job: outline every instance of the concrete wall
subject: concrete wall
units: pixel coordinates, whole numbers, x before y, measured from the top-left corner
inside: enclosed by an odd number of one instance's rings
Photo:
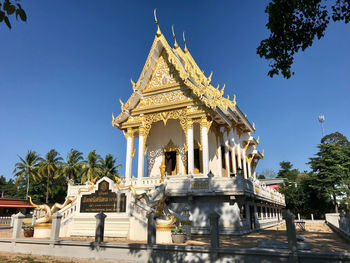
[[[344,253],[328,252],[330,253],[298,251],[294,256],[299,261],[291,261],[292,255],[288,250],[262,249],[254,248],[242,249],[244,248],[218,248],[214,249],[202,246],[153,245],[122,243],[103,243],[98,246],[94,243],[77,241],[59,241],[55,242],[46,240],[20,239],[16,240],[8,239],[0,239],[0,251],[14,253],[21,253],[48,256],[55,256],[82,259],[109,260],[115,262],[172,262],[176,263],[185,262],[193,262],[197,263],[208,262],[220,262],[261,263],[288,262],[311,263],[331,263],[350,262],[350,253]]]
[[[350,214],[349,214],[330,213],[325,215],[326,221],[327,224],[331,226],[331,228],[338,232],[338,233],[342,235],[342,236],[350,241]]]
[[[269,216],[265,215],[259,218],[257,212],[256,203],[251,200],[245,201],[243,205],[245,206],[245,215],[240,210],[238,204],[235,200],[231,200],[229,196],[197,196],[193,197],[174,197],[170,198],[168,203],[171,209],[181,215],[187,205],[190,209],[190,219],[192,222],[191,232],[194,234],[209,234],[209,215],[214,212],[217,212],[220,216],[219,226],[221,234],[230,234],[237,235],[251,232],[252,231],[272,226],[282,222],[282,218],[274,214]],[[254,229],[252,229],[251,223],[250,206],[252,206],[254,210]],[[257,204],[260,205],[267,206],[266,204]]]

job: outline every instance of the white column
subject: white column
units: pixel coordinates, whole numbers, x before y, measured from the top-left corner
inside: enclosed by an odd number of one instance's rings
[[[208,136],[208,132],[206,124],[205,124],[201,126],[202,132],[202,150],[203,158],[202,156],[203,164],[203,174],[206,175],[209,173],[209,153]]]
[[[249,159],[247,163],[248,169],[248,177],[252,177],[251,170],[251,162],[250,164]]]
[[[227,175],[229,178],[231,171],[230,171],[229,154],[229,143],[228,134],[226,133],[224,133],[225,149],[225,161],[226,165]]]
[[[218,149],[217,147],[218,155],[218,165],[219,173],[219,177],[222,177],[222,156],[221,143],[220,136],[217,137],[217,141]]]
[[[193,131],[193,123],[191,122],[189,122],[187,128],[187,139],[188,157],[188,174],[194,174],[194,148]]]
[[[126,134],[127,144],[126,157],[125,174],[125,178],[128,182],[131,178],[132,162],[132,157],[131,157],[133,149],[132,148],[133,133],[132,129],[128,129],[127,133]]]
[[[241,148],[240,144],[237,144],[236,147],[237,147],[238,161],[238,168],[242,169],[242,165],[241,152]]]
[[[247,179],[247,163],[245,150],[244,149],[242,150],[243,156],[243,166],[244,178]]]
[[[236,163],[235,152],[235,147],[236,147],[234,142],[232,142],[233,147],[232,148],[232,155],[231,153],[232,159],[233,173],[237,175]]]
[[[138,178],[140,181],[143,177],[144,173],[144,137],[142,128],[140,129],[139,130],[139,139],[138,156]]]

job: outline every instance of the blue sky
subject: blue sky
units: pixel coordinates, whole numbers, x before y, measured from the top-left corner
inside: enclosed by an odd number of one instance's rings
[[[300,170],[309,169],[305,162],[317,151],[316,147],[321,137],[321,130],[317,115],[325,114],[325,133],[339,131],[349,138],[350,132],[349,112],[350,87],[350,25],[330,23],[325,37],[305,52],[298,54],[293,65],[295,76],[288,80],[278,77],[267,77],[268,63],[255,54],[260,41],[268,36],[266,28],[267,16],[264,11],[268,1],[94,1],[87,0],[65,1],[22,1],[22,5],[28,16],[28,23],[17,22],[12,18],[13,29],[9,31],[4,24],[0,24],[0,62],[0,174],[10,178],[18,155],[24,156],[29,149],[36,150],[43,155],[53,147],[65,157],[70,148],[75,148],[87,155],[90,150],[95,149],[102,155],[112,152],[123,165],[125,160],[125,139],[121,132],[111,126],[111,113],[120,114],[119,97],[125,102],[132,92],[130,79],[137,80],[145,62],[156,32],[152,10],[157,7],[158,19],[163,33],[172,46],[171,27],[173,23],[180,44],[181,34],[185,30],[188,47],[197,63],[207,75],[213,70],[213,85],[226,83],[226,92],[232,97],[237,93],[237,104],[256,126],[256,136],[260,136],[259,150],[265,149],[265,158],[258,164],[258,171],[266,169],[278,170],[280,161],[289,160]],[[137,167],[135,158],[133,162],[133,169]]]

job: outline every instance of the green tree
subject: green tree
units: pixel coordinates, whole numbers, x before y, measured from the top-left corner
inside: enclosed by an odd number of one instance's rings
[[[301,173],[296,169],[292,169],[293,165],[289,162],[285,161],[281,161],[280,164],[281,169],[278,171],[277,178],[284,178],[291,182],[295,182],[297,178],[299,173]]]
[[[51,178],[53,178],[58,171],[60,167],[62,159],[63,158],[58,155],[60,155],[56,150],[52,149],[46,154],[45,159],[42,159],[39,165],[40,166],[40,170],[39,170],[41,177],[46,179],[46,203],[50,202],[49,201],[49,194],[50,182]]]
[[[77,150],[73,149],[72,149],[68,152],[66,162],[63,166],[60,175],[62,175],[65,177],[66,181],[71,180],[73,180],[75,184],[76,183],[80,182],[80,177],[82,172],[82,168],[84,157],[83,159],[83,154]]]
[[[336,132],[323,137],[320,144],[317,146],[319,150],[315,155],[317,157],[310,158],[309,164],[315,176],[314,177],[315,182],[314,187],[327,194],[332,197],[335,212],[338,213],[338,206],[337,197],[342,196],[346,193],[349,193],[349,180],[350,144],[346,137],[340,133]]]
[[[30,180],[37,181],[40,177],[40,176],[38,172],[38,165],[41,160],[40,155],[38,154],[34,151],[28,151],[25,158],[23,159],[22,157],[18,156],[20,160],[20,162],[15,163],[15,168],[13,172],[17,178],[16,182],[20,181],[23,177],[26,177],[26,200],[28,197],[30,181]]]
[[[288,181],[281,185],[279,191],[285,195],[286,204],[286,208],[291,210],[295,214],[299,213],[305,217],[310,217],[311,212],[317,218],[323,218],[325,213],[330,211],[331,205],[331,201],[329,197],[322,191],[312,186],[315,182],[313,173],[304,173],[298,175],[296,181],[292,182]]]
[[[266,179],[266,178],[263,174],[259,174],[261,175],[258,175],[258,179]]]
[[[12,27],[9,18],[10,16],[14,16],[14,14],[17,20],[18,18],[19,17],[24,23],[27,19],[27,17],[25,11],[24,11],[19,3],[18,4],[19,0],[13,1],[7,0],[3,0],[5,1],[0,1],[0,23],[3,22],[4,22],[10,30]]]
[[[100,155],[96,154],[96,150],[92,150],[89,154],[87,160],[83,166],[82,169],[82,175],[81,182],[84,183],[89,180],[89,181],[94,182],[99,178],[102,173],[102,160]]]
[[[101,164],[101,168],[102,174],[100,175],[108,177],[113,180],[115,180],[115,176],[119,177],[118,167],[119,169],[121,166],[120,164],[116,165],[116,159],[112,157],[114,156],[111,154],[106,154],[104,161],[102,158]]]
[[[280,73],[286,78],[290,78],[294,72],[291,72],[291,66],[293,63],[295,54],[301,50],[303,51],[312,45],[315,38],[319,39],[323,37],[328,24],[332,18],[333,21],[343,21],[347,24],[350,20],[350,0],[344,0],[323,1],[319,0],[272,0],[268,5],[265,10],[268,15],[268,22],[266,26],[270,32],[269,38],[262,40],[257,50],[257,54],[272,62],[270,64],[270,70],[267,74],[271,77]],[[332,2],[332,4],[327,3]]]

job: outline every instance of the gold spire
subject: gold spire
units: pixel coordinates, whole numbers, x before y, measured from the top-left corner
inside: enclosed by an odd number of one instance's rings
[[[174,40],[174,48],[177,49],[179,47],[177,43],[176,38],[174,31],[174,27],[172,24],[172,32]]]
[[[135,92],[136,84],[132,81],[134,80],[130,79],[132,86],[132,87]]]
[[[221,96],[223,96],[225,87],[225,83],[224,85],[220,92],[221,94]]]
[[[232,103],[233,101],[233,107],[237,106],[236,105],[236,95],[234,93],[234,97]]]
[[[156,13],[156,7],[154,10],[154,14],[155,22],[157,26],[157,37],[160,37],[162,34],[160,30],[160,29],[157,18]]]
[[[123,112],[124,108],[124,104],[120,98],[119,101],[121,105],[121,109]]]
[[[183,36],[184,46],[185,44],[184,49],[184,53],[187,53],[188,51],[186,44],[185,33],[186,32],[183,32]]]

